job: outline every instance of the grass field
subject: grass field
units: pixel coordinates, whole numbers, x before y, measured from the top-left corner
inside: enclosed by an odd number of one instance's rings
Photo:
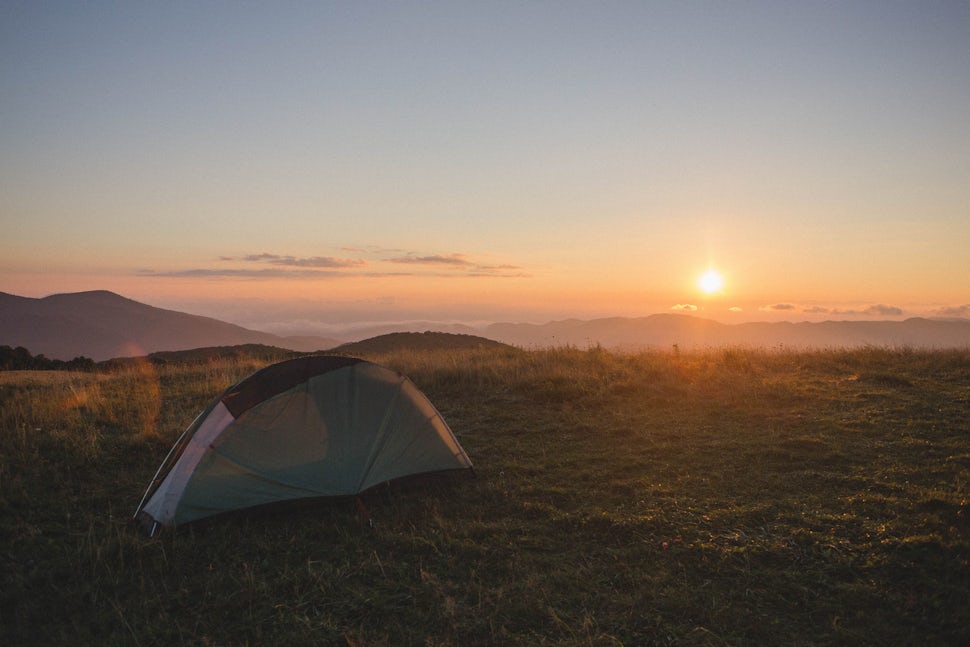
[[[0,639],[2,645],[696,645],[969,644],[970,628],[970,351],[924,352],[867,348],[849,351],[767,352],[734,349],[621,355],[595,349],[396,352],[369,358],[407,373],[440,409],[475,464],[476,478],[407,490],[391,487],[364,496],[372,523],[365,522],[354,501],[324,501],[269,513],[238,516],[149,539],[129,521],[142,492],[173,441],[213,396],[268,361],[245,356],[191,363],[134,362],[94,373],[0,373]]]

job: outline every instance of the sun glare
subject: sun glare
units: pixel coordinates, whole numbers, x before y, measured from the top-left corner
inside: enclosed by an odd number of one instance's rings
[[[706,294],[713,294],[719,292],[723,286],[723,280],[720,274],[714,270],[708,270],[698,278],[698,286],[701,291]]]

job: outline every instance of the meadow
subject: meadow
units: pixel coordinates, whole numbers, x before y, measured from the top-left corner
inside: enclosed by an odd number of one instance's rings
[[[407,373],[441,411],[475,464],[475,478],[374,490],[363,497],[369,519],[352,500],[329,500],[227,518],[149,538],[129,520],[145,488],[174,440],[213,397],[272,358],[242,354],[191,361],[128,361],[89,372],[0,371],[0,644],[167,645],[958,645],[970,639],[970,350],[857,349],[812,351],[722,349],[615,354],[598,348],[540,350],[491,349],[389,352],[366,357]]]

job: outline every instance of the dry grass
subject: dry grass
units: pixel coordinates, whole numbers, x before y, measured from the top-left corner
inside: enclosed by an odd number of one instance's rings
[[[364,523],[352,502],[325,502],[269,514],[232,518],[149,541],[127,522],[148,480],[175,438],[211,398],[266,360],[233,360],[157,366],[144,363],[96,375],[0,375],[0,642],[7,644],[191,644],[500,645],[965,644],[970,634],[970,352],[867,349],[797,353],[726,349],[692,353],[658,352],[629,355],[566,348],[544,351],[397,352],[371,358],[408,373],[442,411],[476,465],[477,479],[414,491],[379,490],[365,498],[374,526]]]

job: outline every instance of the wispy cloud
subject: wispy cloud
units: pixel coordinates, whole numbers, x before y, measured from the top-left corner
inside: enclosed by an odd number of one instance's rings
[[[251,262],[263,262],[275,265],[291,267],[330,268],[339,268],[360,266],[367,263],[361,259],[336,258],[327,256],[299,257],[266,253],[245,255],[241,260]]]
[[[339,276],[340,272],[323,270],[295,270],[283,268],[262,268],[258,269],[226,268],[194,268],[183,270],[140,270],[137,275],[144,276],[186,278],[234,278],[257,279],[296,278],[321,278]]]
[[[677,304],[673,306],[672,305],[671,310],[681,312],[695,312],[699,310],[698,306],[693,304]]]
[[[359,245],[355,246],[342,246],[337,249],[342,252],[356,254],[378,255],[397,254],[408,253],[407,250],[396,248],[388,248],[376,245]]]
[[[472,265],[463,254],[451,254],[449,255],[408,256],[392,258],[389,262],[401,264],[409,264],[464,267]]]
[[[776,304],[766,305],[758,308],[759,311],[773,312],[780,311],[791,311],[796,309],[795,305],[788,303],[778,303]]]
[[[449,274],[436,274],[440,276],[488,277],[507,278],[521,278],[531,276],[520,266],[512,264],[496,264],[492,265],[477,263],[471,260],[464,254],[455,253],[451,254],[421,255],[412,254],[390,258],[390,263],[423,266],[431,268],[436,267],[449,270]]]
[[[137,273],[142,276],[197,278],[280,279],[311,279],[367,276],[372,277],[410,276],[417,277],[490,277],[499,278],[530,277],[521,266],[509,263],[491,264],[478,263],[465,254],[421,254],[404,250],[395,250],[375,247],[341,248],[349,257],[319,256],[304,257],[264,252],[247,254],[238,256],[220,255],[213,267],[202,267],[178,270],[142,270]],[[370,256],[370,260],[352,257],[357,253]]]
[[[465,273],[466,276],[473,277],[521,278],[528,278],[533,275],[525,271],[522,267],[514,265],[476,265],[474,268]]]
[[[503,264],[501,265],[481,265],[477,266],[479,270],[486,271],[502,272],[507,271],[520,271],[524,269],[520,266],[509,264]]]

